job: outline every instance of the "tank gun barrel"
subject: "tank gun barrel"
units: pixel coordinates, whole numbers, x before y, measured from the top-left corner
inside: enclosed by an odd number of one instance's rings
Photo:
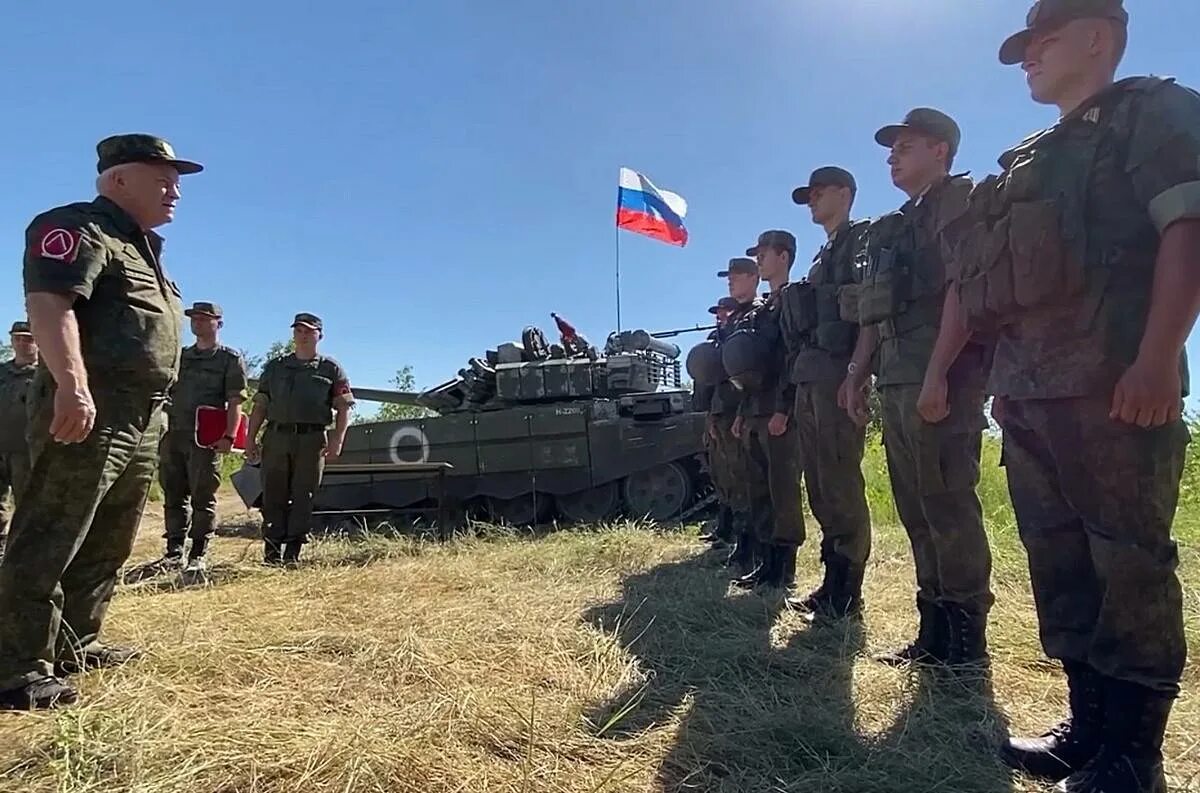
[[[717,324],[703,326],[699,325],[689,328],[676,329],[649,333],[648,335],[654,339],[671,338],[687,333],[709,331],[717,329]]]
[[[354,387],[353,392],[356,401],[363,401],[418,406],[426,406],[421,400],[422,393],[414,392]],[[259,380],[251,378],[247,382],[251,388],[257,388]]]

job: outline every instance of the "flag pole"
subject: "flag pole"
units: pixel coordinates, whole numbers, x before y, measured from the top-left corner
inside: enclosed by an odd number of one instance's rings
[[[621,310],[620,258],[620,226],[615,223],[615,276],[616,298],[616,329],[618,333],[622,331]]]

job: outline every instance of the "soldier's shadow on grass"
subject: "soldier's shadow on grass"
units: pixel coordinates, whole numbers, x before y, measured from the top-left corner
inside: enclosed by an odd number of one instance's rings
[[[612,636],[636,661],[620,689],[584,714],[596,736],[613,740],[644,740],[648,731],[672,730],[670,746],[657,774],[663,791],[888,791],[948,790],[993,793],[1013,790],[1008,776],[992,760],[992,743],[984,747],[972,725],[989,722],[994,706],[979,696],[949,703],[950,690],[915,691],[911,706],[903,707],[894,728],[876,736],[857,729],[854,665],[874,664],[862,658],[865,636],[861,622],[810,623],[784,609],[780,591],[742,593],[728,586],[729,576],[704,555],[663,565],[625,579],[621,598],[586,611],[583,621]],[[923,744],[932,740],[940,744],[931,749]]]

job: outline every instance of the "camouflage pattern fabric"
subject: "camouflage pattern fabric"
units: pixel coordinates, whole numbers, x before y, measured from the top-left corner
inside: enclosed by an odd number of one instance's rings
[[[38,367],[34,365],[22,366],[11,360],[0,365],[0,543],[6,535],[12,512],[9,496],[14,504],[28,476],[29,458],[27,435],[27,397],[30,384]]]
[[[130,554],[154,475],[162,427],[161,398],[153,399],[135,392],[96,392],[97,425],[82,443],[66,445],[53,442],[48,430],[53,413],[53,386],[46,376],[35,381],[31,425],[31,472],[14,516],[4,559],[0,564],[0,690],[15,688],[52,673],[54,662],[95,647],[115,586],[118,572]]]
[[[994,599],[990,589],[991,553],[982,518],[982,509],[976,490],[979,481],[982,431],[986,423],[983,414],[984,393],[977,388],[952,388],[949,394],[950,416],[939,424],[927,424],[916,411],[920,386],[890,386],[880,389],[883,418],[883,436],[894,500],[913,549],[919,598],[925,601],[954,604],[974,613],[986,613]]]
[[[766,472],[760,469],[756,459],[749,455],[745,445],[732,434],[733,415],[717,415],[713,417],[716,428],[716,438],[706,435],[710,471],[721,502],[729,506],[737,514],[744,515],[749,511],[754,499],[767,495]]]
[[[262,444],[263,499],[264,539],[277,544],[307,541],[312,521],[313,497],[321,482],[324,466],[325,433],[318,431],[300,433],[281,430],[268,425]]]
[[[802,473],[795,420],[791,420],[786,432],[779,436],[771,436],[767,429],[770,415],[745,418],[743,444],[756,468],[766,472],[767,493],[751,493],[751,520],[758,539],[763,542],[800,545],[805,541],[805,530],[802,503]]]
[[[858,427],[837,403],[838,382],[827,380],[798,384],[792,418],[799,445],[799,453],[810,507],[822,531],[821,555],[824,560],[835,554],[859,565],[864,564],[870,554],[871,540],[870,516],[861,464],[865,447],[865,428]]]
[[[231,399],[245,399],[247,382],[245,365],[240,353],[223,345],[209,350],[202,350],[194,345],[182,350],[178,380],[171,390],[167,411],[170,431],[194,432],[196,409],[201,406],[225,408]]]
[[[28,479],[30,466],[29,454],[27,450],[7,452],[0,452],[0,544],[6,535],[12,514],[12,508],[9,503],[10,496],[14,508]]]
[[[181,541],[190,534],[194,548],[204,548],[215,529],[217,516],[216,493],[220,484],[219,457],[215,450],[196,446],[193,430],[172,430],[165,433],[159,452],[159,480],[163,493],[164,519],[164,537],[171,541]]]
[[[1004,441],[1003,458],[1022,540],[1027,550],[1042,643],[1049,657],[1086,663],[1102,673],[1176,696],[1186,657],[1181,590],[1176,574],[1178,555],[1171,533],[1188,439],[1188,430],[1182,421],[1149,430],[1110,420],[1108,397],[1074,399],[1013,401],[1006,404],[1003,417]]]

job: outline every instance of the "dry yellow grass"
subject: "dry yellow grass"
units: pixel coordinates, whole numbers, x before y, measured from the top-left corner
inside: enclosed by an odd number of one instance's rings
[[[82,676],[83,704],[56,714],[0,714],[0,790],[32,793],[314,791],[522,791],[890,791],[1033,791],[1041,788],[1011,777],[992,760],[991,748],[1005,729],[1041,728],[1061,712],[1063,688],[1056,670],[1040,658],[1022,554],[1010,535],[995,537],[997,603],[990,633],[996,667],[990,685],[967,686],[881,666],[868,653],[908,639],[913,627],[911,564],[901,532],[880,528],[868,579],[868,612],[862,627],[815,628],[781,609],[778,598],[730,592],[722,568],[689,534],[619,527],[601,531],[463,540],[443,548],[407,540],[326,541],[310,547],[310,564],[295,573],[262,569],[258,541],[233,537],[218,539],[212,585],[189,589],[149,586],[120,590],[108,623],[108,637],[144,646],[148,656],[133,665]],[[1191,663],[1166,750],[1174,790],[1200,789],[1200,671]],[[1190,647],[1200,650],[1200,553],[1184,548]],[[148,519],[135,559],[150,559],[160,551],[156,519]],[[812,542],[803,552],[801,585],[811,585],[818,574]],[[227,523],[244,521],[226,501]]]

